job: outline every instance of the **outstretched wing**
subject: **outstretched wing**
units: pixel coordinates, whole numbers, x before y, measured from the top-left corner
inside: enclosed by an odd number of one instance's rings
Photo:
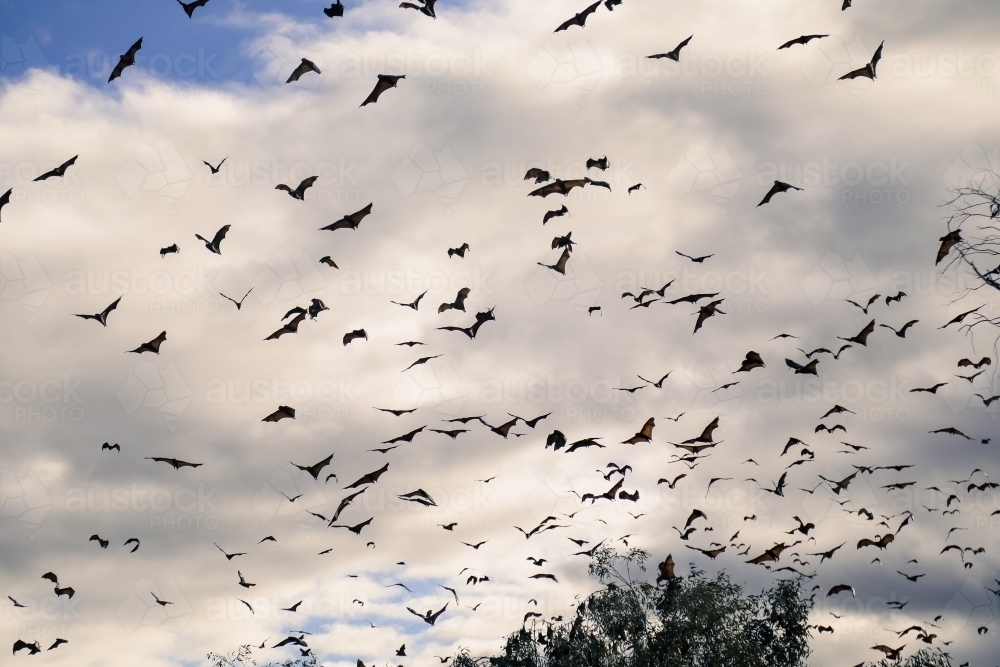
[[[212,243],[217,249],[221,242],[226,236],[231,226],[232,225],[227,224],[220,228],[214,237]]]
[[[123,297],[119,297],[116,301],[111,304],[101,313],[102,317],[106,319],[110,312],[114,311],[117,307],[122,298]]]

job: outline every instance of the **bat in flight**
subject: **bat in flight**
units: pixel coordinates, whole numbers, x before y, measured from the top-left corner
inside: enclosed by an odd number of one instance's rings
[[[160,249],[161,260],[167,254],[179,254],[179,248],[176,243],[169,246]]]
[[[10,198],[12,193],[12,187],[7,192],[0,196],[0,209],[1,209],[10,202]]]
[[[338,17],[342,17],[344,14],[344,6],[341,0],[338,0],[328,8],[323,8],[324,14],[330,18]]]
[[[554,32],[563,31],[574,25],[579,25],[582,29],[585,25],[587,18],[597,10],[601,3],[601,0],[597,1],[561,24],[556,28]]]
[[[425,614],[421,614],[409,607],[405,607],[409,612],[419,617],[427,623],[433,626],[440,615],[447,609],[448,603],[446,603],[441,609],[436,612],[432,612],[432,610],[428,610]]]
[[[278,184],[274,189],[285,191],[294,199],[304,201],[305,190],[312,186],[318,178],[318,176],[311,176],[300,182],[294,190],[285,184]]]
[[[218,165],[214,166],[206,161],[202,160],[203,164],[209,167],[212,175],[219,173],[222,165],[228,158],[228,156],[221,161],[220,161]]]
[[[364,218],[371,213],[372,209],[373,203],[369,204],[355,213],[345,215],[339,220],[320,229],[322,230],[331,231],[339,229],[357,229]]]
[[[231,226],[228,224],[219,229],[211,241],[210,241],[198,234],[194,235],[205,244],[206,248],[215,254],[221,255],[220,245],[222,241],[226,236]]]
[[[116,309],[122,297],[120,297],[100,313],[92,315],[82,314],[75,314],[75,316],[85,319],[92,319],[97,321],[106,327],[107,325],[107,319],[110,313]]]
[[[421,4],[416,4],[409,2],[404,2],[399,5],[400,8],[409,8],[418,10],[423,14],[432,18],[436,19],[436,14],[434,8],[436,0],[417,0]]]
[[[495,321],[494,310],[491,308],[490,310],[476,313],[476,322],[469,327],[462,327],[452,326],[438,327],[438,330],[455,331],[459,331],[466,334],[471,339],[476,338],[479,329],[488,321]]]
[[[665,58],[679,63],[680,51],[693,39],[693,35],[687,38],[680,43],[671,51],[664,53],[647,56],[650,59],[660,59]]]
[[[876,71],[877,65],[881,58],[884,42],[882,42],[876,50],[872,57],[871,61],[861,68],[852,71],[838,78],[838,80],[844,80],[853,79],[861,77],[873,80],[876,78]]]
[[[130,47],[126,53],[121,55],[119,61],[111,73],[108,83],[120,77],[126,68],[135,64],[135,56],[142,46],[142,37]]]
[[[868,312],[868,308],[877,300],[881,297],[881,294],[875,294],[867,301],[866,305],[863,306],[854,301],[849,299],[845,299],[846,302],[850,304],[855,306],[863,311],[867,316]]]
[[[552,179],[549,171],[537,167],[533,167],[528,169],[523,179],[524,180],[528,180],[533,179],[536,184],[545,182]]]
[[[159,354],[159,349],[162,343],[167,339],[165,330],[159,336],[148,342],[142,344],[138,347],[132,350],[128,351],[128,353],[134,353],[141,354],[145,352],[152,352],[155,354]]]
[[[746,355],[741,367],[733,373],[740,372],[749,372],[757,368],[762,368],[766,366],[758,352],[753,351],[749,351]]]
[[[283,335],[290,333],[297,333],[297,329],[300,323],[305,320],[306,314],[300,311],[295,317],[263,340],[274,340],[279,338]]]
[[[263,422],[277,422],[286,418],[295,419],[295,409],[288,406],[279,406],[277,410],[262,419]]]
[[[365,484],[373,484],[377,482],[380,476],[388,470],[389,464],[387,463],[381,468],[363,476],[350,485],[343,488],[347,489],[356,488]]]
[[[449,248],[447,252],[449,258],[457,255],[461,258],[464,258],[466,253],[471,249],[468,243],[463,243],[460,247],[456,248]]]
[[[795,45],[800,44],[804,45],[813,40],[830,36],[823,34],[824,35],[817,34],[815,35],[803,35],[797,38],[791,40],[779,46],[777,50],[787,49]]]
[[[79,156],[77,155],[51,170],[33,179],[33,182],[43,181],[52,177],[63,177],[67,169],[74,164]]]
[[[407,303],[398,302],[390,300],[391,303],[416,310],[418,310],[419,303],[427,292],[425,289],[425,292],[421,293],[413,302]]]
[[[454,301],[450,303],[442,303],[439,307],[437,311],[439,314],[452,309],[464,312],[465,310],[465,302],[471,292],[470,288],[466,287],[459,290]]]
[[[324,467],[330,464],[333,454],[332,454],[322,460],[310,466],[301,466],[293,462],[289,462],[301,471],[308,472],[314,479],[318,480],[318,477]]]
[[[120,445],[116,443],[116,444],[112,445],[107,442],[101,446],[101,451],[116,451],[120,453],[121,449]]]
[[[961,230],[954,230],[939,239],[941,243],[936,258],[935,265],[939,264],[949,253],[952,247],[959,242],[963,240],[961,236]]]
[[[714,256],[714,254],[706,255],[707,256],[694,257],[678,251],[675,251],[676,254],[682,257],[684,257],[692,261],[692,262],[701,264],[706,260]]]
[[[245,299],[249,294],[253,288],[252,286],[243,297],[238,301],[229,297],[225,294],[219,293],[222,297],[233,302],[236,306],[238,311],[240,310]]]
[[[562,275],[566,276],[566,266],[571,254],[571,248],[567,246],[563,251],[561,255],[555,264],[550,265],[538,262],[538,265],[548,268]]]
[[[565,236],[558,236],[554,238],[551,244],[551,248],[554,249],[569,247],[576,244],[571,238],[572,232],[568,232]]]
[[[294,81],[298,81],[303,75],[309,72],[314,72],[321,75],[321,70],[317,67],[315,63],[310,60],[305,58],[301,58],[301,62],[292,72],[286,82],[286,84]]]
[[[183,467],[189,467],[196,468],[204,465],[200,463],[192,463],[173,458],[157,457],[144,457],[148,460],[152,460],[155,462],[164,462],[171,466],[176,470],[178,470]]]
[[[587,160],[586,165],[586,169],[596,168],[604,171],[609,168],[609,161],[606,155],[604,157],[597,159],[591,158]]]
[[[872,320],[866,325],[864,329],[854,336],[848,338],[838,337],[838,339],[851,343],[855,343],[863,346],[867,346],[867,338],[875,330],[875,320]]]
[[[718,314],[727,314],[717,308],[724,301],[720,299],[721,300],[715,300],[701,307],[698,313],[698,318],[693,333],[696,333],[707,319]]]
[[[543,219],[542,224],[544,225],[551,219],[556,217],[560,217],[568,214],[569,212],[568,208],[564,205],[559,209],[548,211],[543,215]]]
[[[28,650],[29,655],[34,655],[40,652],[41,648],[37,640],[31,643],[28,643],[18,638],[13,645],[13,655],[15,655],[22,650]]]
[[[186,3],[181,0],[178,0],[178,2],[182,7],[187,15],[192,19],[195,9],[200,7],[204,7],[209,0],[195,0]]]
[[[382,93],[392,88],[397,87],[399,80],[407,78],[403,75],[391,75],[377,74],[378,79],[374,88],[367,98],[362,102],[361,107],[377,102]]]
[[[762,200],[757,206],[761,206],[770,202],[772,198],[775,194],[786,192],[793,189],[801,191],[801,188],[776,180],[775,182]]]
[[[901,338],[905,338],[906,333],[907,329],[918,323],[919,320],[911,320],[904,324],[903,327],[897,330],[890,326],[885,324],[879,324],[880,327],[888,328],[894,332],[896,336]]]
[[[961,368],[971,366],[976,369],[980,369],[983,365],[989,365],[993,362],[990,357],[984,357],[978,362],[974,362],[968,358],[964,358],[960,360],[956,365]]]

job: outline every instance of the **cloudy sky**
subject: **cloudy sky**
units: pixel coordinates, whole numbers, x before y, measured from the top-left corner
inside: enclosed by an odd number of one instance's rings
[[[789,537],[798,517],[816,527],[779,562],[816,577],[815,623],[836,630],[814,638],[811,665],[844,665],[879,658],[874,644],[925,646],[895,633],[915,623],[939,634],[957,663],[994,664],[997,653],[998,528],[998,495],[949,480],[995,481],[998,402],[980,400],[998,393],[994,327],[938,329],[965,309],[998,316],[999,296],[976,290],[965,268],[933,264],[954,188],[986,181],[999,166],[1000,55],[996,3],[870,2],[842,11],[837,0],[661,3],[631,0],[560,33],[551,30],[585,6],[582,2],[439,3],[436,20],[390,2],[349,2],[343,18],[328,19],[317,1],[213,0],[190,18],[174,2],[0,2],[0,192],[14,189],[0,224],[0,528],[0,633],[5,641],[71,642],[31,660],[53,665],[202,665],[205,653],[275,642],[300,629],[322,664],[432,664],[466,646],[478,655],[493,653],[529,610],[556,617],[596,588],[572,539],[634,547],[715,573],[721,569],[756,591],[787,575],[744,562]],[[454,429],[442,420],[477,415],[498,426],[510,413],[527,419],[550,413],[532,429],[519,421],[506,440],[473,420],[455,440],[426,430],[387,454],[370,450],[418,427]],[[821,352],[817,377],[796,375],[783,363],[820,347],[836,349],[872,319],[894,327],[918,319],[902,340],[883,327],[835,360]],[[643,309],[622,294],[668,284],[664,299],[718,292],[723,312],[692,336],[698,306],[657,302]],[[529,167],[608,182],[541,199],[523,177]],[[670,443],[695,437],[718,416],[717,448],[690,470]],[[338,525],[374,520],[357,535],[327,525],[351,482],[388,464],[390,468],[343,511]],[[330,308],[292,334],[265,342],[289,310],[316,298]],[[632,465],[622,487],[640,498],[581,504],[579,495],[607,491],[606,464]],[[816,458],[789,469],[783,498],[768,492],[803,447],[779,455],[790,437],[800,438]],[[551,239],[572,231],[576,243],[564,276],[538,265],[557,263]],[[543,444],[556,428],[571,441],[596,436],[605,447],[555,452]],[[847,478],[854,466],[914,465],[859,475],[837,496],[821,478]],[[866,63],[884,40],[877,81],[836,79]],[[380,73],[407,76],[372,105],[359,108]],[[136,64],[108,85],[118,55],[143,37]],[[319,230],[370,203],[374,206],[357,230]],[[896,530],[908,510],[914,517],[885,551],[855,544]],[[473,340],[440,326],[467,326],[491,307],[496,315]],[[685,542],[675,530],[696,507],[709,516]],[[274,189],[318,175],[302,202]],[[57,599],[40,576],[49,570],[77,595]],[[757,206],[776,178],[802,188]],[[231,224],[218,256],[196,240]],[[71,315],[97,313],[121,296],[107,327]],[[124,353],[167,331],[160,355]],[[970,383],[957,360],[993,358]],[[813,432],[834,404],[852,411],[825,419],[847,432]],[[621,445],[652,416],[653,442]],[[525,539],[521,533],[551,515],[561,527]],[[284,84],[303,56],[322,70]],[[78,153],[63,179],[32,180]],[[449,603],[433,628],[411,614]],[[669,51],[691,34],[678,63],[644,57]],[[465,312],[436,310],[468,286]],[[775,47],[804,33],[829,36],[779,52]],[[767,367],[733,375],[751,349]],[[427,508],[398,498],[419,488],[437,503]],[[288,647],[256,652],[261,662],[298,656]],[[731,546],[715,562],[686,546],[708,549],[712,542]],[[283,404],[296,409],[295,420],[260,421]],[[318,480],[299,470],[333,454]],[[203,464],[176,471],[152,455]],[[841,582],[855,586],[856,598],[825,593]],[[830,562],[806,556],[846,543]],[[570,213],[541,225],[542,215],[565,204]],[[368,337],[342,345],[344,333],[364,328]],[[610,168],[586,170],[586,160],[605,156]],[[928,431],[955,426],[972,439]],[[940,552],[949,543],[986,552]],[[935,395],[909,391],[947,381]],[[374,408],[417,409],[400,418]],[[417,311],[397,306],[425,293]],[[674,253],[713,256],[698,265]],[[465,243],[464,259],[446,254]]]

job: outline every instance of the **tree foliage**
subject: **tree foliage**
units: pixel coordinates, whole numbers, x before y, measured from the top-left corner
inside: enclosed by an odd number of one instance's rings
[[[644,569],[648,554],[636,548],[621,557],[612,549],[598,549],[589,571],[603,586],[580,604],[573,618],[563,623],[536,623],[510,635],[499,656],[482,659],[473,658],[465,651],[455,658],[456,667],[603,667],[801,667],[810,653],[808,619],[812,603],[802,597],[798,583],[785,580],[759,595],[748,595],[723,572],[711,580],[698,570],[687,578],[668,579],[662,588],[636,578]]]

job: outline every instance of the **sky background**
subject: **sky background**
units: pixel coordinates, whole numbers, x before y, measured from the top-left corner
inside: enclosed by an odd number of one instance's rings
[[[584,2],[439,3],[436,20],[386,2],[347,3],[343,19],[324,17],[321,3],[212,0],[189,19],[175,2],[0,2],[0,189],[14,188],[0,224],[0,595],[0,636],[69,644],[31,659],[51,665],[202,665],[205,653],[275,642],[300,628],[323,665],[432,664],[466,646],[476,655],[495,653],[529,610],[564,616],[596,586],[570,538],[640,548],[713,573],[723,570],[755,592],[784,576],[744,562],[788,536],[797,516],[817,527],[780,562],[818,575],[814,623],[836,630],[813,639],[812,666],[845,665],[878,658],[874,644],[924,646],[895,632],[934,621],[956,663],[996,663],[998,548],[1000,498],[949,480],[996,481],[997,401],[987,408],[973,394],[998,394],[995,328],[968,336],[941,325],[970,307],[998,316],[997,295],[964,292],[969,276],[933,263],[949,212],[949,191],[998,171],[1000,72],[996,3],[868,2],[842,12],[837,0],[663,4],[632,0],[554,35]],[[897,327],[919,319],[902,340],[883,327],[804,382],[783,361],[857,333],[871,319]],[[697,307],[659,303],[635,310],[620,294],[673,281],[666,297],[719,291],[724,311],[692,336]],[[474,422],[455,440],[427,431],[385,454],[369,450],[417,427],[450,429],[441,420],[481,414],[491,424],[552,413],[532,430],[519,422],[506,440]],[[522,175],[534,165],[562,178],[597,177],[612,186],[535,199]],[[373,522],[358,535],[325,526],[351,482],[389,462],[389,470],[344,511],[338,523]],[[695,437],[716,416],[720,445],[693,470],[675,460],[674,442]],[[605,492],[607,463],[633,466],[623,485],[641,498],[582,505],[576,494]],[[330,307],[294,334],[264,342],[288,310],[317,297]],[[804,440],[816,459],[789,469],[784,498],[763,492],[796,458],[779,454],[790,436]],[[866,466],[914,464],[915,468],[860,476],[838,497],[820,483]],[[550,240],[571,230],[576,244],[565,277],[537,265],[558,260]],[[554,428],[572,440],[595,436],[607,447],[555,453],[543,445]],[[878,80],[835,81],[866,62],[884,39]],[[856,413],[839,416],[847,433],[814,433],[819,417],[836,403]],[[884,552],[856,542],[897,527],[908,509],[915,517]],[[379,74],[407,75],[375,104],[359,108]],[[435,327],[471,324],[475,312],[496,307],[475,340]],[[140,36],[139,63],[108,85],[109,69]],[[357,230],[318,231],[371,202],[374,208]],[[972,383],[955,377],[959,358],[994,359]],[[696,507],[710,518],[686,543],[675,530]],[[714,562],[696,551],[740,531],[736,544]],[[823,552],[845,542],[832,561],[801,566],[789,554]],[[319,175],[302,202],[273,189]],[[77,592],[69,604],[39,577],[49,570]],[[645,59],[691,36],[680,63]],[[650,417],[657,419],[652,443],[621,445]],[[756,206],[776,178],[803,188]],[[71,315],[98,312],[120,296],[107,328]],[[218,256],[195,240],[231,224]],[[31,180],[76,154],[81,156],[63,179]],[[749,350],[761,353],[767,368],[733,375]],[[521,533],[552,514],[563,527],[526,539]],[[167,331],[160,355],[124,353]],[[303,56],[323,71],[283,83]],[[317,483],[296,467],[334,456]],[[438,503],[424,508],[397,498],[419,487]],[[449,606],[433,628],[406,611],[442,608]],[[466,312],[435,312],[469,286]],[[204,465],[176,471],[146,456],[174,457]],[[281,404],[296,408],[296,420],[262,423]],[[830,36],[776,53],[777,46],[801,34]],[[298,656],[286,648],[257,652],[261,662]],[[946,544],[987,549],[979,554],[939,553]],[[867,316],[849,303],[882,294]],[[571,214],[541,224],[542,215],[565,203]],[[825,595],[841,582],[855,586],[856,597]],[[585,160],[604,156],[612,166],[586,172]],[[344,347],[342,335],[360,327],[369,335]],[[953,425],[974,438],[928,434]],[[417,313],[390,302],[410,302],[426,290]],[[634,387],[671,372],[661,389]],[[253,287],[240,311],[218,293],[238,298]],[[714,256],[695,265],[674,252]],[[909,391],[947,381],[937,395]],[[94,532],[111,541],[106,551],[88,539]],[[841,440],[869,448],[847,456]],[[673,490],[656,480],[685,474]],[[396,418],[375,408],[416,409]],[[217,176],[202,163],[227,159]],[[468,242],[464,260],[446,253]],[[239,588],[237,569],[256,587]],[[443,355],[405,372],[415,359]],[[896,572],[927,575],[912,584]],[[160,610],[151,593],[175,604]]]

